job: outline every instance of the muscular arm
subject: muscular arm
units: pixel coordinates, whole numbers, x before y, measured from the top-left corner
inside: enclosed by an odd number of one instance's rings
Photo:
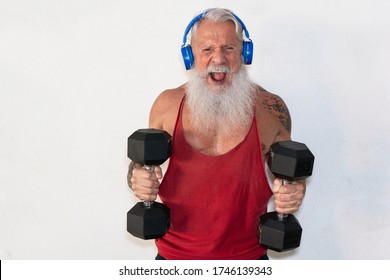
[[[183,94],[181,94],[183,86],[172,90],[167,90],[161,93],[156,100],[153,105],[150,112],[149,125],[150,128],[161,129],[165,130],[171,135],[173,135],[174,126],[178,110]],[[162,171],[160,167],[156,165],[154,175],[141,168],[141,166],[133,163],[130,163],[127,176],[128,185],[139,199],[152,201],[156,199],[159,189],[159,182],[158,180],[162,178]]]
[[[291,117],[288,109],[284,101],[279,96],[269,93],[262,89],[262,94],[261,103],[263,111],[266,117],[266,121],[261,124],[268,128],[263,130],[269,133],[266,135],[262,135],[263,142],[265,137],[267,142],[265,145],[268,151],[270,146],[275,142],[289,140],[291,140]],[[274,194],[276,211],[283,214],[288,214],[297,211],[302,202],[306,188],[305,180],[300,180],[292,184],[283,185],[282,180],[275,178],[272,190]],[[268,153],[267,153],[266,157],[268,157]]]
[[[268,94],[264,99],[263,104],[266,108],[269,113],[273,116],[274,120],[278,123],[279,129],[274,142],[285,140],[291,140],[291,133],[292,123],[290,114],[288,109],[285,103],[279,96],[272,94]]]
[[[182,99],[184,95],[184,85],[175,89],[167,90],[161,93],[155,101],[151,109],[149,119],[149,127],[159,129],[163,129],[172,135],[177,115],[180,105]]]
[[[162,93],[155,101],[150,111],[149,118],[149,126],[150,128],[163,129],[163,125],[164,121],[163,121],[165,113],[164,110],[164,104],[162,95],[165,93]]]

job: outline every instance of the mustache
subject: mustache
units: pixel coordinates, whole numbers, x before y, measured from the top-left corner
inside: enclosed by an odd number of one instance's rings
[[[212,73],[218,72],[221,73],[230,73],[230,68],[226,65],[211,65],[207,67],[206,72],[205,74],[208,75]]]

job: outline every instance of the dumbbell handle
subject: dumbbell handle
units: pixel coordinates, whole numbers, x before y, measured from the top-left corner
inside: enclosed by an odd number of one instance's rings
[[[286,220],[286,219],[288,216],[288,214],[283,214],[277,213],[278,220],[281,221]],[[282,186],[284,186],[286,184],[291,184],[294,182],[284,179],[282,181]]]
[[[152,207],[152,205],[154,202],[155,201],[150,201],[147,200],[143,201],[145,208],[149,208],[148,209]],[[151,173],[155,172],[154,171],[154,166],[150,165],[145,165],[145,167],[144,165],[145,169]]]

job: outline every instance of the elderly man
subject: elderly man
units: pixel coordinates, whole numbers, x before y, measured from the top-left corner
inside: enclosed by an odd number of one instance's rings
[[[269,154],[270,147],[274,142],[290,139],[291,129],[291,120],[287,107],[280,97],[268,92],[248,78],[245,64],[251,64],[251,57],[245,57],[252,49],[244,50],[250,42],[249,35],[242,21],[229,10],[216,8],[208,10],[195,18],[188,27],[186,33],[191,30],[191,40],[188,51],[193,58],[185,62],[189,75],[188,83],[161,93],[153,104],[150,114],[150,127],[165,130],[173,136],[173,148],[167,171],[163,177],[161,167],[156,167],[153,174],[132,163],[129,169],[128,182],[136,197],[142,200],[154,201],[158,197],[171,209],[171,225],[168,231],[163,237],[156,239],[158,254],[157,259],[267,259],[267,249],[260,244],[257,234],[260,216],[266,212],[269,199],[274,196],[276,210],[283,215],[295,212],[301,204],[305,193],[305,182],[302,180],[293,184],[283,185],[281,179],[275,179],[272,188],[268,185],[264,164]]]

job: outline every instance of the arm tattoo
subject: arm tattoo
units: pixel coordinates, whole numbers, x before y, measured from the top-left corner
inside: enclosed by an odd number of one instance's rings
[[[285,130],[291,133],[291,118],[288,109],[284,103],[279,97],[275,96],[268,96],[264,101],[264,106],[270,113],[272,115],[277,119]]]

